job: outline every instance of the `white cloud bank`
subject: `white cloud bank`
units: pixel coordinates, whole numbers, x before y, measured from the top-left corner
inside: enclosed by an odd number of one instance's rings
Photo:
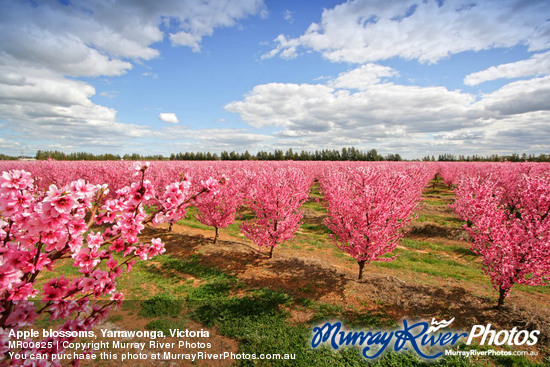
[[[493,66],[487,69],[467,75],[464,80],[464,84],[469,85],[477,85],[484,82],[504,78],[511,79],[536,75],[550,75],[550,51],[547,52],[534,54],[531,58],[511,63],[503,64],[497,66]]]
[[[509,47],[520,44],[526,45],[530,51],[540,51],[550,48],[550,24],[547,20],[550,13],[550,3],[546,0],[523,1],[519,0],[486,1],[456,0],[437,1],[395,0],[353,0],[323,11],[320,22],[311,24],[302,36],[293,38],[281,34],[274,40],[275,48],[261,56],[265,59],[277,56],[288,59],[297,57],[301,50],[319,52],[328,60],[334,62],[362,63],[378,61],[398,57],[408,60],[417,60],[423,63],[435,63],[441,59],[465,51],[477,51],[500,47]]]
[[[127,73],[135,63],[159,57],[159,51],[151,46],[169,36],[174,46],[187,46],[198,52],[202,38],[211,35],[217,28],[234,26],[240,19],[262,12],[264,8],[262,0],[240,0],[196,1],[162,0],[146,2],[128,1],[75,0],[66,5],[53,0],[36,2],[13,0],[2,1],[0,16],[0,121],[6,121],[12,133],[24,138],[29,150],[35,148],[31,142],[41,141],[68,147],[77,145],[109,148],[129,143],[132,139],[148,136],[152,133],[148,127],[117,121],[116,110],[94,103],[91,99],[97,91],[89,84],[74,79],[80,77],[115,77]]]
[[[550,148],[550,64],[550,2],[543,0],[524,1],[518,0],[488,1],[454,0],[351,0],[324,11],[319,22],[311,24],[304,33],[296,37],[281,34],[275,38],[273,48],[261,56],[263,60],[275,57],[289,60],[306,53],[318,52],[328,61],[362,65],[322,84],[288,84],[273,83],[255,86],[242,100],[230,103],[224,108],[239,115],[252,126],[281,128],[275,134],[290,146],[312,146],[338,147],[344,145],[374,146],[390,152],[397,152],[409,157],[422,156],[429,152],[452,152],[468,154],[490,154],[494,152],[548,152]],[[492,67],[466,76],[464,82],[467,86],[501,78],[513,79],[527,77],[531,79],[512,82],[491,93],[477,95],[435,86],[425,87],[393,84],[391,79],[400,75],[398,71],[375,63],[396,57],[431,64],[465,51],[477,51],[524,45],[530,53],[537,52],[529,59]]]
[[[365,70],[383,70],[385,75],[392,76],[392,70],[370,65],[341,74],[335,79],[323,84],[270,83],[256,86],[241,100],[225,105],[226,110],[240,114],[242,120],[254,127],[274,127],[279,129],[274,135],[290,147],[326,147],[335,148],[346,145],[379,147],[386,151],[398,152],[408,157],[421,156],[429,151],[456,152],[467,154],[481,154],[497,151],[548,151],[550,145],[550,76],[513,82],[491,93],[479,96],[443,87],[425,87],[402,85],[380,81],[370,73],[365,74]]]

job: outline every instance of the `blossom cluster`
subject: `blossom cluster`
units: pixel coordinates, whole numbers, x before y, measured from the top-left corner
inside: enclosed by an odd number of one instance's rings
[[[123,295],[117,291],[117,280],[125,271],[129,272],[137,259],[148,260],[165,252],[164,243],[157,237],[146,243],[138,238],[148,222],[158,223],[181,218],[183,208],[200,195],[213,195],[219,190],[218,181],[211,179],[204,181],[200,190],[193,194],[187,181],[170,184],[162,195],[157,195],[154,186],[144,177],[149,164],[136,162],[133,167],[134,182],[109,195],[109,185],[93,185],[80,179],[59,187],[53,184],[41,191],[30,173],[20,170],[5,171],[0,178],[0,354],[4,354],[3,365],[31,366],[36,365],[60,366],[60,360],[36,360],[22,357],[37,353],[58,355],[64,352],[61,342],[74,340],[70,333],[60,333],[61,337],[49,337],[41,344],[31,343],[17,351],[20,358],[7,358],[9,333],[34,324],[38,318],[48,315],[51,322],[60,321],[59,331],[74,331],[89,330],[105,318],[108,311],[123,301]],[[44,279],[58,261],[70,261],[81,275],[74,277],[59,276],[49,279],[39,288],[37,280]],[[155,205],[154,219],[146,210],[146,205]],[[37,351],[37,345],[48,346]]]
[[[255,218],[243,222],[240,227],[242,233],[261,248],[269,248],[271,258],[274,247],[292,238],[300,226],[303,214],[299,207],[307,200],[312,182],[312,176],[297,168],[271,168],[265,167],[254,172],[251,181],[249,197],[246,203],[255,214]]]
[[[429,180],[429,174],[421,170],[397,170],[384,167],[359,168],[332,170],[321,177],[320,184],[325,197],[328,214],[325,223],[332,232],[332,237],[338,247],[357,260],[360,268],[359,273],[360,280],[364,264],[373,261],[389,261],[395,258],[384,258],[383,255],[393,251],[402,237],[407,224],[411,221],[421,199],[422,190]]]
[[[547,285],[550,274],[550,173],[529,174],[510,171],[517,168],[508,167],[508,171],[462,178],[456,189],[456,199],[453,207],[459,216],[468,222],[465,227],[472,239],[472,249],[481,256],[486,274],[490,276],[492,285],[499,293],[498,305],[501,306],[514,284]]]

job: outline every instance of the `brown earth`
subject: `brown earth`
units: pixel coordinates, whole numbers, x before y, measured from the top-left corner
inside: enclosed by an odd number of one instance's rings
[[[179,225],[175,225],[171,233],[161,232],[154,233],[165,241],[168,255],[184,259],[194,254],[200,254],[201,263],[214,267],[236,276],[251,288],[267,287],[283,291],[297,298],[301,297],[340,305],[351,312],[362,313],[367,312],[385,316],[398,322],[402,319],[448,319],[455,317],[453,327],[468,330],[474,325],[491,323],[495,329],[510,329],[515,327],[519,329],[540,330],[542,342],[548,344],[550,332],[550,297],[544,294],[528,293],[514,289],[502,309],[495,309],[494,291],[487,280],[486,286],[481,287],[449,278],[443,279],[417,273],[377,267],[366,267],[363,281],[357,280],[357,265],[334,255],[332,251],[314,251],[285,247],[277,247],[271,260],[265,253],[260,253],[248,239],[235,239],[222,231],[217,245],[210,243],[214,232]],[[454,239],[457,233],[448,231],[433,231],[434,228],[444,227],[426,223],[427,230],[412,232],[411,237],[428,241],[435,238],[430,235],[445,236],[447,243],[463,243]],[[302,311],[292,311],[295,322],[308,322],[312,314]]]

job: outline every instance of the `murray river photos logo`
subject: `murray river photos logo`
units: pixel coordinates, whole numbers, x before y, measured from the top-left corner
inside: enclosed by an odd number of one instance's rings
[[[483,325],[474,325],[469,333],[446,330],[453,322],[454,318],[448,321],[444,320],[438,321],[432,319],[431,324],[425,321],[412,323],[404,318],[402,328],[389,330],[367,331],[362,330],[356,331],[344,329],[341,322],[330,322],[314,327],[311,345],[314,349],[322,345],[328,345],[335,350],[348,346],[362,347],[362,355],[368,359],[376,359],[386,351],[392,349],[397,352],[412,349],[421,357],[427,359],[435,359],[441,357],[446,349],[451,348],[461,341],[469,345],[477,338],[479,344],[500,346],[505,344],[510,346],[535,345],[538,341],[539,330],[519,330],[515,327],[511,330],[493,330],[491,324]]]

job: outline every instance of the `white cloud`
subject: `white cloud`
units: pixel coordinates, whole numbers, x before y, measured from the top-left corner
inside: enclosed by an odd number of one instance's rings
[[[159,56],[159,51],[151,46],[163,40],[165,35],[161,27],[163,20],[169,19],[174,26],[171,30],[176,38],[175,45],[186,44],[177,41],[179,32],[187,32],[193,41],[188,46],[197,49],[204,36],[211,35],[215,28],[234,26],[241,18],[263,12],[262,0],[231,1],[225,0],[208,2],[196,1],[161,0],[152,2],[84,0],[73,0],[67,6],[55,1],[30,2],[14,0],[2,1],[0,16],[0,119],[4,138],[9,133],[27,146],[42,149],[60,144],[68,148],[76,145],[96,149],[100,147],[117,148],[130,145],[130,141],[153,135],[148,127],[117,121],[117,110],[91,102],[96,90],[89,84],[75,79],[81,77],[118,77],[130,71],[133,65]],[[99,95],[110,98],[114,94],[110,92],[103,92]],[[148,73],[155,79],[156,73]]]
[[[475,104],[484,109],[494,117],[509,115],[519,115],[531,112],[542,111],[550,111],[550,76],[524,80],[512,82],[489,94],[484,95],[482,100]]]
[[[264,5],[262,0],[245,0],[233,1],[230,0],[226,1],[213,1],[209,2],[197,1],[193,2],[193,6],[181,6],[181,11],[177,17],[181,31],[170,34],[171,44],[191,47],[195,53],[200,51],[200,42],[203,37],[212,35],[215,28],[224,27],[230,27],[235,25],[237,20],[252,15],[260,13],[264,10]]]
[[[290,38],[280,35],[274,40],[276,47],[262,56],[268,58],[278,55],[283,58],[297,57],[299,49],[313,50],[319,52],[327,59],[333,62],[365,63],[397,57],[410,60],[415,59],[421,62],[434,63],[453,54],[469,50],[476,51],[498,47],[509,47],[520,44],[528,45],[529,51],[538,51],[550,48],[550,24],[547,20],[550,9],[550,3],[545,0],[538,0],[527,2],[518,0],[484,1],[474,3],[469,0],[448,0],[440,3],[434,0],[419,2],[411,0],[357,0],[344,3],[323,11],[320,22],[311,24],[304,34],[296,38]]]
[[[546,152],[550,148],[550,76],[513,82],[491,93],[479,96],[443,87],[427,87],[400,85],[377,80],[378,73],[365,73],[369,68],[391,74],[391,69],[387,70],[372,65],[367,68],[359,67],[323,84],[270,83],[256,86],[239,101],[232,102],[225,106],[226,110],[239,114],[242,120],[255,128],[269,127],[277,129],[273,134],[278,145],[301,149],[325,147],[330,149],[353,145],[370,149],[374,147],[381,151],[399,153],[406,157],[422,157],[428,152],[439,153],[459,152],[463,154],[491,154],[495,152]],[[363,81],[364,74],[370,76]]]
[[[469,85],[476,85],[488,81],[504,78],[510,79],[536,75],[550,75],[550,50],[549,52],[534,54],[531,58],[511,63],[503,64],[497,66],[493,66],[487,69],[467,75],[464,79],[464,84]]]
[[[153,132],[150,138],[153,138],[155,142],[162,141],[163,151],[159,153],[164,154],[183,151],[221,152],[225,150],[230,151],[243,151],[247,149],[254,151],[269,149],[276,149],[276,144],[271,135],[251,132],[246,129],[230,129],[226,128],[220,129],[213,128],[209,129],[191,129],[181,125],[169,125],[158,131]]]
[[[144,77],[149,77],[153,79],[157,79],[158,78],[158,74],[150,72],[143,72],[141,75]]]
[[[294,12],[288,9],[283,12],[283,18],[288,22],[293,24],[294,18],[293,19]]]
[[[176,124],[180,122],[179,121],[175,113],[160,113],[158,117],[160,120],[165,122],[170,123]]]
[[[396,85],[388,83],[372,85],[367,89],[352,93],[347,90],[338,90],[325,85],[271,83],[257,86],[240,101],[233,102],[225,106],[228,111],[239,113],[242,120],[254,127],[279,127],[284,128],[278,133],[288,137],[322,133],[328,136],[353,136],[370,140],[374,137],[386,137],[397,132],[403,133],[445,131],[473,124],[476,116],[481,117],[481,113],[471,106],[475,100],[474,96],[456,91],[450,91],[443,87],[423,87]]]
[[[328,84],[335,88],[361,89],[365,89],[372,85],[380,82],[382,77],[392,77],[400,75],[397,71],[389,67],[371,63],[369,63],[348,72],[340,73],[338,77],[333,81]]]
[[[117,91],[104,91],[100,93],[100,96],[105,97],[111,99],[116,98],[118,96],[119,92]]]

